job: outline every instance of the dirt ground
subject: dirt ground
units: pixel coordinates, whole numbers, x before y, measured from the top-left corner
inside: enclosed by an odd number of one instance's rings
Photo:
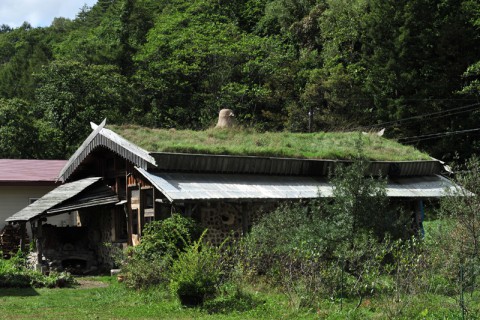
[[[108,287],[108,283],[103,282],[89,279],[77,278],[76,280],[79,284],[79,285],[78,289],[82,289],[99,288]]]

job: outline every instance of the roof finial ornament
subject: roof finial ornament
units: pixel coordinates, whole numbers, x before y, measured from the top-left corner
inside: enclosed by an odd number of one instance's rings
[[[106,124],[106,120],[107,120],[105,117],[104,119],[100,125],[96,125],[94,122],[90,122],[90,123],[92,130],[94,130],[98,128],[98,126],[101,126],[103,128]]]

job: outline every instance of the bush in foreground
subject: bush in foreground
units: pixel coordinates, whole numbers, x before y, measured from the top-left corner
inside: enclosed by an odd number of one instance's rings
[[[202,243],[204,232],[200,239],[187,248],[185,252],[180,253],[177,260],[174,261],[170,274],[170,286],[172,293],[176,294],[183,305],[192,306],[202,305],[205,301],[214,297],[221,282],[221,269],[217,264],[220,260],[220,253],[218,248]]]
[[[138,246],[129,248],[123,254],[117,263],[121,265],[122,273],[125,277],[125,284],[129,287],[135,289],[143,289],[158,285],[168,285],[169,281],[169,273],[173,262],[193,241],[197,240],[200,235],[200,228],[194,220],[174,213],[172,216],[164,220],[156,221],[146,224],[141,242]]]
[[[33,287],[37,288],[44,287],[50,288],[61,287],[70,287],[76,284],[75,279],[70,274],[65,272],[59,273],[50,273],[49,275],[45,275],[40,272],[26,268],[25,265],[25,261],[21,253],[20,253],[8,260],[0,259],[0,288],[22,288]]]

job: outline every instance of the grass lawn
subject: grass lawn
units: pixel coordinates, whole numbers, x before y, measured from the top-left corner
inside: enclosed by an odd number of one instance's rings
[[[316,309],[305,309],[297,308],[293,305],[296,300],[288,300],[286,296],[263,289],[259,292],[254,288],[250,290],[256,302],[256,306],[246,311],[240,311],[230,308],[228,312],[211,314],[199,308],[186,308],[181,306],[177,299],[173,298],[163,290],[152,290],[144,292],[128,290],[111,277],[94,278],[95,282],[100,280],[107,285],[103,286],[81,286],[76,288],[58,289],[0,289],[0,319],[388,319],[462,319],[462,315],[455,298],[436,295],[425,295],[417,297],[407,297],[396,303],[391,298],[379,299],[365,299],[356,310],[357,301],[351,301],[345,300],[341,310],[339,301],[323,300]],[[478,311],[478,295],[471,300],[477,302],[472,304],[473,309]],[[469,314],[467,319],[479,319],[477,314]]]
[[[272,132],[259,133],[253,130],[236,128],[230,129],[210,129],[202,131],[154,129],[130,125],[112,126],[108,127],[126,139],[151,152],[170,152],[216,154],[248,156],[262,156],[315,159],[334,159],[351,160],[357,156],[357,150],[355,146],[361,136],[365,157],[370,160],[387,161],[398,161],[431,160],[429,156],[410,146],[406,146],[394,141],[372,134],[363,135],[357,132],[328,132],[306,133]]]
[[[292,319],[303,318],[311,318],[311,314],[304,314],[293,312],[288,308],[286,299],[280,295],[268,295],[258,294],[259,305],[255,309],[245,312],[231,312],[227,314],[216,314],[212,315],[205,311],[198,308],[186,308],[181,306],[177,299],[172,298],[167,292],[159,290],[152,290],[145,292],[134,291],[126,289],[113,278],[105,277],[99,279],[110,285],[103,287],[85,287],[54,289],[0,289],[0,319],[247,319],[288,318]]]

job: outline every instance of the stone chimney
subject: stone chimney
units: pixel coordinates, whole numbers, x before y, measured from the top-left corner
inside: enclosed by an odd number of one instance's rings
[[[234,126],[235,124],[234,114],[232,110],[230,109],[221,109],[219,113],[219,118],[217,123],[216,128],[229,128]]]

